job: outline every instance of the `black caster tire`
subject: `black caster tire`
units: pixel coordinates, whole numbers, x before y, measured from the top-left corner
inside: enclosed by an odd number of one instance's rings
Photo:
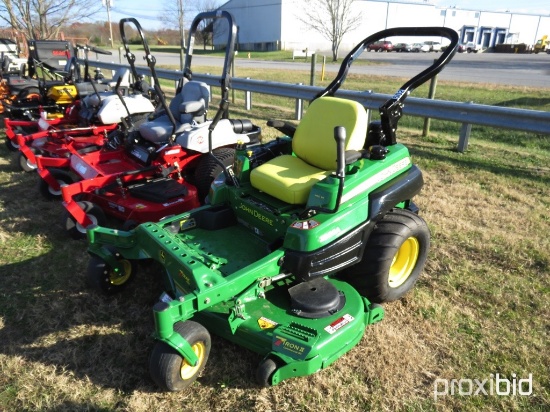
[[[149,368],[151,377],[156,384],[164,390],[175,392],[184,390],[193,384],[200,375],[206,364],[211,348],[211,338],[209,333],[203,326],[196,322],[192,321],[174,323],[174,331],[182,336],[191,346],[198,358],[198,364],[195,366],[190,365],[177,351],[165,343],[160,341],[155,344],[149,360]]]
[[[19,149],[19,145],[7,137],[5,139],[5,145],[9,151],[13,152],[17,152]]]
[[[123,269],[122,273],[118,274],[102,259],[96,256],[92,256],[89,262],[87,270],[87,277],[89,285],[96,290],[109,295],[115,294],[123,290],[131,280],[135,277],[136,267],[135,262],[121,257],[117,252],[115,255],[122,263]]]
[[[42,196],[47,200],[54,200],[61,199],[62,194],[60,189],[58,190],[51,187],[42,177],[39,181],[39,191]],[[63,170],[59,169],[50,169],[49,171],[53,177],[57,180],[60,186],[74,184],[74,180],[71,174]]]
[[[266,358],[260,362],[256,371],[256,380],[260,386],[264,387],[268,387],[273,385],[272,381],[272,377],[278,367],[277,363],[271,358]]]
[[[101,208],[92,202],[86,201],[81,201],[76,203],[85,212],[94,225],[105,226],[107,220],[105,214]],[[86,228],[76,221],[72,215],[66,210],[63,216],[63,224],[70,237],[76,240],[86,238]]]
[[[18,155],[18,163],[21,169],[26,172],[30,173],[31,172],[35,172],[37,168],[37,167],[36,163],[32,163],[25,155],[24,153],[20,152]]]

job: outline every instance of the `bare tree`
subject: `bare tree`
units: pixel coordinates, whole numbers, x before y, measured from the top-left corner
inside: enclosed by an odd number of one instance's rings
[[[163,13],[161,17],[167,24],[179,30],[180,34],[180,46],[181,50],[180,55],[180,68],[183,70],[185,45],[185,27],[190,24],[195,14],[197,14],[201,12],[214,10],[218,7],[220,0],[169,0],[165,2]],[[187,16],[191,16],[191,18],[187,20]]]
[[[89,18],[95,15],[101,9],[101,3],[96,0],[0,0],[0,22],[5,22],[12,28],[24,34],[27,38],[34,39],[54,39],[58,37],[63,26],[74,21],[81,21]]]
[[[342,40],[345,34],[357,28],[361,20],[361,14],[352,14],[352,4],[357,0],[305,0],[304,14],[298,17],[299,20],[331,42],[333,61],[336,61],[338,57],[338,51]]]

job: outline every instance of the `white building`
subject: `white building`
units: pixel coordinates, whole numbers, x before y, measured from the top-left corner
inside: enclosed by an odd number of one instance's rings
[[[362,22],[358,28],[344,36],[340,50],[347,51],[369,35],[387,28],[409,26],[445,26],[455,29],[459,34],[462,42],[472,41],[486,49],[499,44],[513,44],[524,43],[531,46],[545,34],[550,35],[550,16],[504,12],[496,12],[480,10],[471,10],[437,6],[426,1],[389,0],[356,0],[353,5],[354,13],[362,15]],[[305,1],[287,0],[230,0],[219,8],[228,11],[235,17],[238,28],[238,50],[289,50],[307,47],[311,50],[330,50],[331,46],[330,42],[299,19],[304,15]],[[394,43],[406,39],[391,38]],[[225,41],[218,40],[215,36],[215,45]]]

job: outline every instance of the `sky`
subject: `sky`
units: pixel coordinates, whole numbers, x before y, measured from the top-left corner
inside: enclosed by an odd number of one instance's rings
[[[163,4],[168,4],[177,0],[111,0],[111,22],[117,22],[124,17],[133,17],[137,19],[144,29],[155,30],[165,27],[160,16],[163,14]],[[550,0],[530,0],[526,1],[512,0],[432,0],[428,2],[441,7],[449,7],[456,6],[456,8],[465,9],[495,11],[507,11],[519,13],[530,13],[535,14],[550,15]],[[97,18],[107,20],[107,10],[103,7],[104,17]],[[219,4],[225,3],[225,0],[220,0]],[[194,16],[189,16],[190,22]],[[183,0],[185,5],[188,0]]]

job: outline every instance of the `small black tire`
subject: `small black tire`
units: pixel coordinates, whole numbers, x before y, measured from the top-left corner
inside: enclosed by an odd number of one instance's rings
[[[12,140],[7,137],[5,139],[5,144],[8,150],[12,152],[15,152],[19,150],[19,145]]]
[[[386,214],[383,219],[376,224],[366,244],[361,262],[345,270],[341,277],[359,291],[360,294],[368,298],[371,302],[380,303],[397,300],[411,290],[423,270],[427,257],[430,244],[430,233],[426,223],[423,219],[411,211],[403,209],[394,209]]]
[[[275,372],[278,368],[278,364],[271,358],[266,358],[260,362],[256,371],[256,380],[259,385],[263,387],[267,387],[272,386],[272,377]]]
[[[140,223],[134,220],[130,219],[124,222],[122,226],[122,230],[127,231],[129,231],[136,228]]]
[[[56,200],[62,198],[61,189],[58,190],[51,187],[42,177],[39,181],[39,191],[44,198],[48,200]],[[69,172],[59,169],[49,169],[50,174],[57,180],[60,186],[65,185],[69,185],[75,182],[72,176]]]
[[[161,389],[174,392],[183,390],[192,385],[195,380],[199,377],[205,366],[211,349],[211,338],[209,332],[199,323],[192,321],[174,323],[174,331],[179,334],[188,342],[199,359],[197,366],[190,365],[177,351],[165,343],[160,341],[156,343],[149,359],[149,370],[152,379]]]
[[[86,214],[93,224],[100,226],[105,226],[107,221],[105,214],[99,206],[89,201],[80,201],[76,203]],[[78,240],[86,237],[86,228],[76,221],[69,211],[65,210],[63,217],[63,224],[67,232],[72,239]]]
[[[198,200],[202,205],[208,195],[211,184],[213,181],[223,170],[220,164],[208,154],[202,155],[202,157],[195,171],[195,183],[198,193]],[[221,161],[225,167],[229,167],[234,163],[235,151],[233,148],[219,148],[212,151],[215,157]]]
[[[36,171],[37,167],[37,164],[32,162],[27,158],[23,152],[19,152],[18,157],[18,163],[21,169],[26,172],[32,172]]]
[[[96,256],[92,256],[89,262],[87,270],[87,279],[90,286],[94,289],[108,295],[116,294],[123,290],[135,276],[136,270],[136,265],[134,261],[122,258],[119,253],[115,253],[116,258],[122,263],[123,269],[123,273],[119,274],[115,273],[112,267],[109,265],[102,259]]]

